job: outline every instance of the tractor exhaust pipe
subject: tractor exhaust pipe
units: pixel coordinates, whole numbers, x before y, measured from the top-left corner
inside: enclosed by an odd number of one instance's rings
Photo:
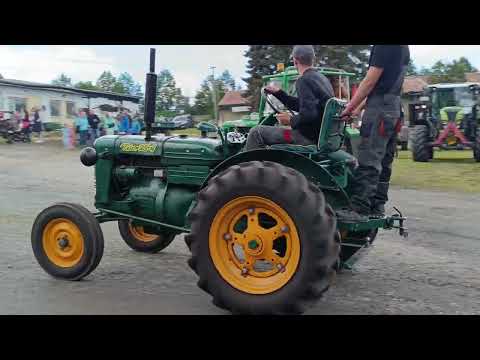
[[[145,141],[151,141],[151,137],[152,125],[155,120],[156,94],[157,80],[157,76],[155,72],[155,54],[156,50],[152,47],[150,50],[150,70],[148,74],[147,72],[146,79],[145,106],[144,121],[145,122],[146,134]]]

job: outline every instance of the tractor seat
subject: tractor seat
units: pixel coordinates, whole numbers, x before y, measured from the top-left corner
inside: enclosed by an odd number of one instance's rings
[[[340,121],[334,120],[334,116],[338,114],[345,104],[345,101],[335,98],[331,98],[326,103],[322,120],[319,137],[317,145],[308,145],[282,144],[277,144],[267,147],[270,149],[283,150],[300,153],[308,154],[320,152],[327,154],[327,153],[335,151],[339,148],[342,140],[340,134],[343,130],[344,122]]]

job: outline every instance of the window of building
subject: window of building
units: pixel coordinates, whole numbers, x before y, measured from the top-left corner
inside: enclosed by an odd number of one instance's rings
[[[25,109],[26,109],[27,104],[26,102],[26,98],[13,97],[9,97],[9,110],[12,111],[16,111],[21,112]]]
[[[75,103],[70,101],[66,101],[66,112],[68,117],[74,117],[75,115]]]
[[[61,101],[59,100],[50,100],[50,110],[51,116],[60,116]]]

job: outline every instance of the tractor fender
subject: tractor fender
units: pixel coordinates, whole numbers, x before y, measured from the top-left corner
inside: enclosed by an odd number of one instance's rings
[[[294,169],[301,173],[311,182],[323,191],[327,198],[335,197],[334,203],[348,203],[349,199],[343,188],[341,188],[334,177],[328,170],[309,158],[300,154],[289,151],[276,149],[258,149],[239,153],[225,160],[214,168],[202,185],[202,188],[206,186],[211,178],[218,174],[229,167],[238,164],[251,161],[268,161],[275,162]]]

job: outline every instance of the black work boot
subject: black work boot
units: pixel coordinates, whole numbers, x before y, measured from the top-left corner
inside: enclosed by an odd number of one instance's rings
[[[336,212],[338,220],[345,223],[351,223],[368,222],[369,218],[370,217],[366,214],[362,213],[349,208],[343,208],[345,209],[341,209]]]
[[[381,203],[374,203],[371,209],[371,212],[370,216],[374,218],[381,218],[385,216],[385,204]]]

